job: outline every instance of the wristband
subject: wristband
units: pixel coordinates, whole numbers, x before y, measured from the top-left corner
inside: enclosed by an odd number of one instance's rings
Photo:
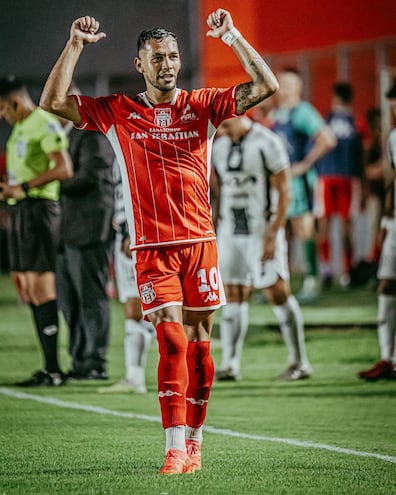
[[[30,194],[28,194],[29,192],[29,186],[28,182],[23,182],[21,185],[21,187],[27,197]]]
[[[234,27],[231,29],[223,34],[221,38],[223,42],[229,46],[233,46],[232,45],[236,40],[242,36],[240,32]]]

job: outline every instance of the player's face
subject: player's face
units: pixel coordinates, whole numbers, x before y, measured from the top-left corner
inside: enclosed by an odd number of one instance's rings
[[[287,101],[291,98],[296,99],[300,98],[302,90],[302,82],[300,78],[295,74],[291,72],[282,72],[277,76],[279,84],[279,89],[277,93],[277,99],[280,104]]]
[[[181,66],[181,62],[180,55],[177,43],[173,38],[169,36],[159,41],[153,39],[147,42],[144,49],[140,50],[139,56],[135,61],[135,65],[138,71],[144,75],[147,86],[151,86],[163,92],[169,92],[176,88],[177,79]]]
[[[6,121],[9,125],[13,126],[17,121],[17,106],[14,100],[10,99],[6,99],[0,98],[0,118]]]

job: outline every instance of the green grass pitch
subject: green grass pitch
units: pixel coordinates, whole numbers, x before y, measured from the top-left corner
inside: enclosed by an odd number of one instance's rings
[[[315,372],[311,379],[295,383],[278,382],[273,378],[286,367],[286,352],[270,307],[253,296],[251,307],[251,323],[243,355],[242,380],[236,383],[215,383],[209,405],[203,447],[203,470],[193,475],[165,477],[158,474],[164,458],[164,434],[160,425],[156,385],[157,350],[155,341],[151,345],[147,374],[148,394],[143,396],[130,394],[98,394],[97,389],[104,384],[90,381],[69,383],[61,388],[22,389],[12,385],[40,368],[41,361],[33,330],[29,308],[17,302],[15,292],[8,277],[4,274],[0,279],[0,495],[281,495],[396,495],[396,381],[365,383],[357,379],[357,373],[377,360],[379,352],[375,325],[376,313],[376,297],[374,289],[362,289],[345,292],[333,290],[325,294],[317,304],[303,307],[307,328],[307,349]],[[112,301],[112,331],[109,358],[110,384],[123,376],[123,344],[124,332],[122,306],[116,301]],[[64,368],[68,370],[67,329],[62,322],[60,356]],[[220,351],[216,327],[212,347],[215,362],[219,363]]]

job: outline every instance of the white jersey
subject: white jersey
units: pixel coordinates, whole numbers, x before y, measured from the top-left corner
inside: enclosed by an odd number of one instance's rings
[[[213,165],[221,183],[220,220],[219,227],[222,233],[233,235],[263,234],[273,205],[273,198],[271,198],[269,176],[290,167],[287,152],[280,138],[273,132],[257,123],[253,124],[249,132],[239,143],[233,143],[227,135],[214,140],[212,156]]]
[[[380,279],[389,279],[396,280],[396,197],[395,198],[395,209],[393,214],[393,218],[385,219],[385,222],[382,222],[382,226],[386,228],[387,232],[382,248],[378,271],[376,276]],[[389,158],[394,171],[396,168],[396,127],[390,134],[388,140],[388,148]],[[394,194],[396,195],[396,181],[395,179],[394,190]]]
[[[280,278],[287,281],[289,277],[287,254],[287,245],[283,228],[277,234],[274,260],[262,261],[264,235],[268,221],[276,206],[277,201],[270,189],[270,176],[290,167],[289,159],[283,143],[276,134],[259,124],[254,123],[246,136],[237,145],[226,136],[218,138],[214,143],[212,159],[215,170],[221,183],[220,212],[220,220],[217,232],[220,270],[224,284],[251,286],[258,288],[270,287]]]
[[[392,168],[395,172],[396,168],[396,128],[391,131],[391,132],[388,139],[388,153]],[[394,214],[394,218],[396,218],[396,197],[395,197],[394,206],[395,204]],[[395,195],[396,195],[396,181],[395,179],[394,190]]]

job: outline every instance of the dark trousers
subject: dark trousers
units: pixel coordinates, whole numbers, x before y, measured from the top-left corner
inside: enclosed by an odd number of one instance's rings
[[[63,250],[58,254],[56,275],[59,306],[63,314],[70,331],[69,350],[72,360],[73,371],[80,374],[85,374],[93,369],[103,371],[106,367],[106,356],[109,344],[110,322],[110,305],[106,291],[112,242],[108,242],[82,248],[78,248],[65,244]]]

